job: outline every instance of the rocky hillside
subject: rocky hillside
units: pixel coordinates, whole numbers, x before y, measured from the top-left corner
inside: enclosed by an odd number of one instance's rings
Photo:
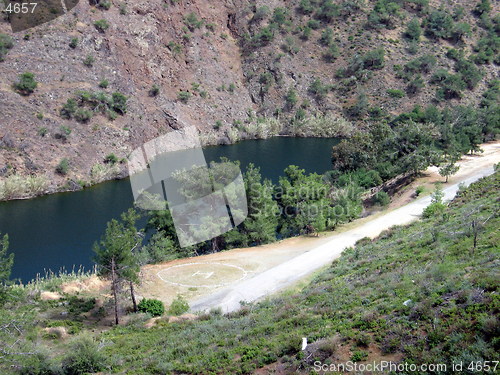
[[[69,12],[53,21],[20,33],[12,33],[5,11],[0,24],[0,178],[4,183],[0,199],[9,199],[63,189],[75,189],[107,179],[126,175],[125,159],[131,150],[146,141],[177,127],[194,124],[200,129],[206,144],[230,143],[247,138],[263,138],[279,134],[306,136],[348,136],[353,129],[365,126],[371,121],[409,111],[416,105],[425,106],[476,105],[498,72],[499,27],[498,2],[476,1],[379,0],[375,1],[349,0],[234,1],[170,0],[91,0],[81,2]]]

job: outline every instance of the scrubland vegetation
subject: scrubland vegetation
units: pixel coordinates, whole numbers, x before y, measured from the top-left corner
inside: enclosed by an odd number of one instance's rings
[[[466,188],[446,207],[412,225],[392,228],[374,240],[362,239],[303,288],[251,305],[243,304],[239,311],[228,315],[216,311],[200,315],[197,320],[172,322],[160,318],[152,328],[145,328],[144,323],[151,315],[132,312],[128,323],[98,332],[92,332],[100,320],[110,313],[110,305],[97,309],[95,298],[64,295],[61,301],[40,301],[39,290],[59,291],[60,279],[51,279],[26,286],[3,286],[2,293],[3,302],[0,314],[2,367],[5,373],[36,374],[79,374],[96,372],[149,374],[180,373],[205,374],[247,374],[265,366],[268,372],[278,368],[288,372],[310,373],[315,361],[331,362],[394,359],[403,363],[444,363],[498,360],[499,343],[498,298],[498,241],[500,176],[498,172]],[[306,351],[300,351],[301,337],[307,337],[310,345]],[[66,336],[60,338],[51,327],[65,327]],[[5,284],[9,261],[0,276]],[[9,246],[5,238],[1,248]],[[61,308],[69,312],[62,317]]]

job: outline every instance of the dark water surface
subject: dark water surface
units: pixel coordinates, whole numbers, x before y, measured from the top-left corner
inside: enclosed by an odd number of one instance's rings
[[[133,198],[128,179],[111,181],[77,192],[56,194],[23,201],[0,202],[0,234],[9,233],[10,250],[16,254],[12,277],[28,281],[38,274],[44,275],[44,270],[58,271],[63,267],[67,270],[78,269],[81,265],[88,269],[92,267],[92,245],[102,235],[109,220],[115,218],[132,206]],[[249,163],[253,163],[260,168],[263,176],[277,182],[284,169],[291,164],[297,165],[309,172],[323,173],[331,168],[330,156],[332,146],[338,142],[334,139],[278,137],[266,140],[247,140],[234,145],[210,147],[203,150],[207,161],[218,161],[220,157],[226,157],[232,160],[240,160],[243,172]]]

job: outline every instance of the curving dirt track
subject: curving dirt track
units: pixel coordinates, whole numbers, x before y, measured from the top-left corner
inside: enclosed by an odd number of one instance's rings
[[[387,211],[377,213],[349,224],[337,231],[325,233],[318,238],[299,237],[264,246],[233,250],[194,258],[184,259],[157,265],[143,267],[143,283],[139,290],[142,295],[161,299],[168,303],[178,294],[182,294],[189,300],[192,311],[204,311],[220,307],[224,313],[234,311],[240,307],[240,301],[252,302],[289,286],[329,263],[339,256],[345,248],[352,246],[358,240],[364,237],[375,237],[385,230],[395,225],[404,225],[417,219],[421,214],[423,209],[430,203],[431,197],[427,196],[416,200],[412,195],[417,185],[425,185],[430,192],[434,183],[444,180],[437,174],[437,168],[430,168],[423,178],[417,180],[397,195]],[[453,199],[461,183],[468,185],[480,178],[493,173],[493,165],[500,162],[500,142],[482,145],[484,153],[477,156],[466,156],[460,162],[460,171],[444,185],[445,199]],[[224,275],[216,267],[207,269],[207,263],[222,263],[244,274],[243,278],[226,271]],[[190,265],[196,268],[178,267],[182,265]],[[185,273],[176,271],[185,268]],[[175,268],[176,274],[171,273]]]

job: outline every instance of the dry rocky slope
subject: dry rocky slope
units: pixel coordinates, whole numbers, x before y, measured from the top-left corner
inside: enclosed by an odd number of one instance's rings
[[[365,126],[367,118],[343,119],[361,91],[367,94],[368,104],[393,114],[409,111],[415,105],[425,106],[432,101],[436,87],[428,83],[432,72],[441,67],[453,72],[455,61],[445,56],[449,48],[463,49],[466,57],[484,33],[473,10],[478,1],[430,1],[430,9],[443,5],[450,14],[464,8],[457,20],[470,24],[471,33],[458,40],[421,38],[418,51],[409,52],[409,43],[403,33],[412,18],[426,19],[426,12],[410,1],[404,2],[397,15],[391,16],[389,27],[371,28],[366,25],[369,13],[373,11],[374,1],[333,1],[338,7],[333,19],[314,21],[316,17],[298,11],[299,1],[198,0],[102,1],[98,4],[82,0],[73,10],[58,19],[21,33],[13,34],[5,17],[0,22],[0,33],[8,34],[15,40],[0,67],[0,180],[13,176],[46,176],[41,188],[22,190],[18,196],[68,189],[126,175],[125,163],[104,163],[106,156],[112,153],[120,159],[125,158],[137,146],[157,136],[186,124],[194,124],[199,128],[206,144],[229,143],[246,138],[262,138],[278,134],[290,134],[302,136],[349,135],[353,128]],[[99,111],[88,122],[62,118],[60,110],[80,89],[90,92],[122,93],[128,97],[126,113],[113,119]],[[422,74],[425,84],[419,93],[398,98],[387,93],[387,89],[405,90],[408,83],[396,77],[398,67],[423,54],[433,54],[438,60],[431,72]],[[362,54],[381,46],[385,52],[384,67],[365,69],[365,76],[338,78],[336,72],[347,65],[356,54]],[[473,90],[464,89],[462,99],[450,99],[447,104],[475,104],[497,73],[497,66],[492,63],[481,66],[484,76]],[[23,72],[33,72],[39,85],[31,95],[21,96],[11,86]],[[56,172],[57,166],[64,157],[70,162],[67,173]],[[268,39],[265,33],[274,16],[279,24]],[[290,119],[316,116],[316,122],[296,122],[292,127]],[[319,92],[313,92],[311,85],[316,78],[321,83]],[[282,17],[272,10],[280,7],[289,12]],[[110,28],[96,26],[94,22],[105,19]],[[326,55],[331,45],[337,46],[330,59]],[[109,81],[106,89],[98,86],[103,80]],[[324,33],[327,28],[332,31],[330,37]],[[151,90],[154,85],[160,89],[156,93]],[[6,199],[17,197],[13,191]],[[318,119],[326,113],[327,120]],[[93,63],[83,61],[93,57]]]

